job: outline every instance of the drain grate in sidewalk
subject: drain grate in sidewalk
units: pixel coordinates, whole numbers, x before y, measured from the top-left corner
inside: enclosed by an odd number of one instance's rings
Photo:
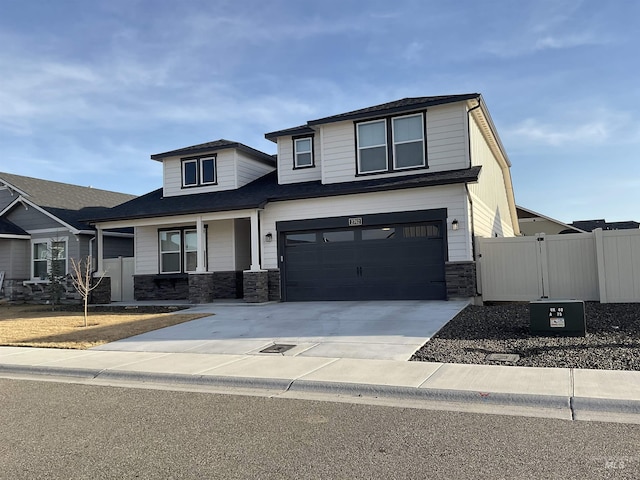
[[[291,349],[297,345],[285,344],[274,344],[260,351],[260,353],[283,353]]]

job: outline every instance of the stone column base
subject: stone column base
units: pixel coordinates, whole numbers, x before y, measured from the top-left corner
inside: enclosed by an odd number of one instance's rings
[[[208,272],[206,273],[201,273],[189,274],[188,279],[189,301],[191,303],[197,304],[206,303],[211,303],[214,298],[214,274]]]
[[[103,277],[99,285],[95,289],[90,292],[88,303],[93,304],[107,304],[111,302],[111,277]],[[93,286],[98,279],[96,278],[92,278],[92,284]]]
[[[447,294],[447,298],[456,297],[475,297],[477,289],[476,286],[476,264],[472,261],[465,261],[461,262],[446,262],[445,267],[445,277]]]
[[[243,284],[244,300],[249,303],[263,303],[269,301],[269,292],[268,271],[243,271]]]

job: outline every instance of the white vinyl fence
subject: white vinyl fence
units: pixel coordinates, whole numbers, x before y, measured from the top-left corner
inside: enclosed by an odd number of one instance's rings
[[[484,301],[529,301],[542,298],[575,299],[615,303],[640,302],[640,230],[625,230],[605,231],[598,229],[593,232],[581,234],[549,235],[540,234],[536,236],[505,238],[479,238],[478,243],[478,287]]]
[[[135,262],[133,257],[129,258],[118,257],[118,258],[104,260],[104,267],[106,272],[105,276],[110,278],[111,286],[111,301],[134,301],[134,284],[133,277],[135,270]]]

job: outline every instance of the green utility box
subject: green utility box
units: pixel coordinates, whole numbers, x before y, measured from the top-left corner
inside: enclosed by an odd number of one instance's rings
[[[566,336],[586,336],[586,321],[585,316],[584,301],[578,300],[562,300],[543,299],[530,302],[530,333],[536,335],[543,335],[558,334]]]

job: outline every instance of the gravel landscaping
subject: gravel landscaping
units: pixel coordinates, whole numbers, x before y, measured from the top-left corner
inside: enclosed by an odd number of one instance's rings
[[[611,304],[585,303],[587,337],[534,336],[529,333],[529,303],[482,306],[469,306],[447,324],[410,359],[417,361],[474,364],[530,366],[535,367],[563,367],[618,370],[640,370],[640,304]],[[487,360],[487,355],[492,353],[520,355],[516,362]]]

